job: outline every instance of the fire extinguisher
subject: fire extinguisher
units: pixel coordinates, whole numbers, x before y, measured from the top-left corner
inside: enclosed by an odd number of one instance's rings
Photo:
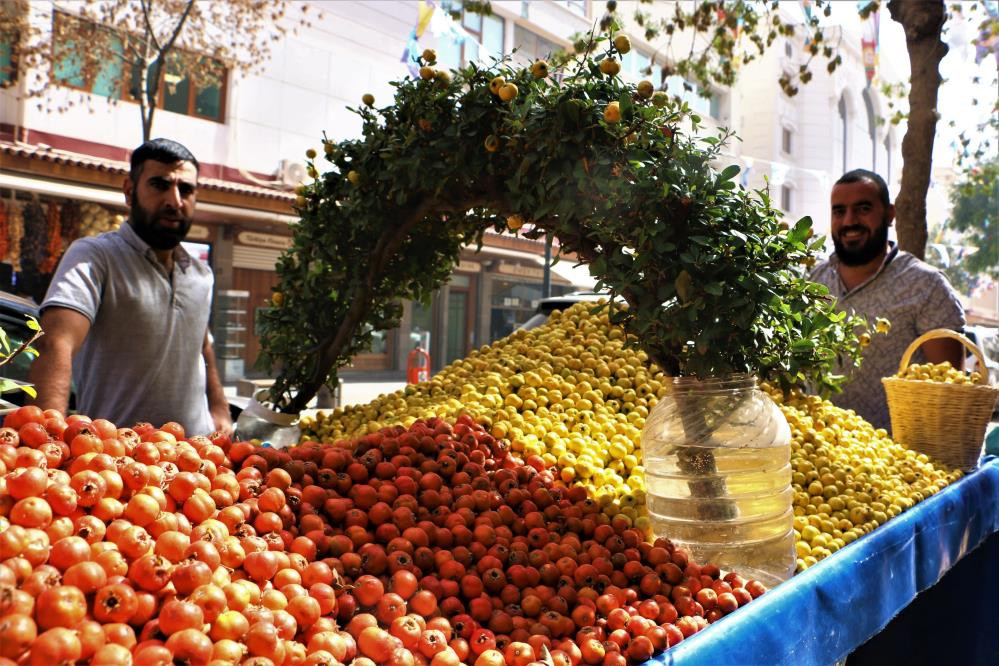
[[[422,349],[418,343],[414,349],[409,354],[407,360],[407,383],[414,384],[424,382],[429,380],[430,372],[430,357],[428,352]]]

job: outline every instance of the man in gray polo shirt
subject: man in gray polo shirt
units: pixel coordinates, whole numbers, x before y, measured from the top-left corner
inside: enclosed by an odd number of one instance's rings
[[[834,185],[831,196],[831,235],[836,252],[812,271],[811,279],[827,286],[838,301],[838,308],[864,316],[873,325],[876,318],[887,318],[892,326],[888,335],[872,335],[870,345],[864,350],[861,367],[853,370],[842,393],[833,396],[832,401],[842,407],[852,409],[876,427],[890,430],[890,419],[881,378],[895,374],[904,351],[915,338],[932,329],[943,328],[962,331],[965,323],[963,308],[955,292],[943,274],[888,241],[888,229],[896,215],[886,184],[880,175],[858,168],[845,174]],[[947,339],[927,341],[911,362],[950,362],[954,367],[963,368],[963,349],[959,342]]]
[[[42,306],[41,325],[45,333],[38,346],[40,354],[28,375],[38,391],[36,405],[66,412],[71,378],[76,384],[79,411],[93,418],[107,418],[122,428],[144,420],[158,427],[168,421],[178,421],[189,435],[232,430],[228,406],[218,375],[208,333],[213,277],[210,269],[179,246],[191,227],[196,201],[199,163],[185,147],[167,139],[153,139],[132,152],[130,173],[122,187],[131,216],[118,230],[74,241],[62,258]]]

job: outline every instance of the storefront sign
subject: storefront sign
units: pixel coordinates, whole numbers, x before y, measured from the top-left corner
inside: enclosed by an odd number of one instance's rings
[[[482,266],[479,262],[464,260],[460,260],[456,268],[457,271],[475,273],[481,272]]]
[[[185,240],[192,241],[199,241],[208,240],[211,235],[210,229],[208,227],[198,224],[193,224],[190,228],[186,237]]]
[[[292,238],[289,236],[285,236],[246,231],[238,232],[237,238],[238,242],[242,244],[273,249],[283,250],[292,246]]]
[[[507,263],[500,263],[496,271],[503,274],[532,278],[542,279],[544,275],[544,269]]]

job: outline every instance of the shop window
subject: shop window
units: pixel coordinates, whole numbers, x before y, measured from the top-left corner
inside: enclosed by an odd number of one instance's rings
[[[781,132],[781,148],[782,152],[788,155],[792,154],[793,143],[792,139],[793,135],[792,130],[786,127],[782,127]]]
[[[493,279],[491,285],[490,310],[490,335],[489,342],[493,342],[511,334],[534,314],[537,304],[542,297],[542,282],[527,282],[503,279]],[[553,285],[551,287],[551,296],[558,296],[575,290],[569,285]]]
[[[419,345],[425,350],[430,350],[432,341],[431,337],[433,325],[433,310],[432,305],[425,305],[417,301],[413,301],[411,313],[410,348],[414,348]]]
[[[74,38],[56,39],[53,48],[53,79],[60,84],[112,99],[138,100],[142,74],[140,64],[126,68],[124,44],[118,36],[111,35],[113,52],[121,57],[92,63],[84,50],[77,47],[77,40],[85,40],[97,31],[110,31],[110,29],[60,12],[54,12],[54,35],[72,35]],[[221,62],[204,56],[201,60],[202,69],[208,73],[195,85],[187,74],[179,53],[173,52],[168,55],[162,76],[159,95],[156,104],[157,108],[220,122],[224,121],[224,93],[226,82],[226,69]]]

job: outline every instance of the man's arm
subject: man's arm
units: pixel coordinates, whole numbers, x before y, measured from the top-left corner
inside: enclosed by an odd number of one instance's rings
[[[210,338],[206,331],[203,346],[203,355],[206,367],[206,394],[215,429],[231,435],[233,428],[228,403],[218,374],[216,361]]]
[[[44,334],[35,345],[39,355],[29,368],[28,379],[35,387],[38,396],[32,402],[43,409],[55,409],[66,414],[70,394],[72,359],[88,334],[91,325],[89,319],[78,311],[68,308],[52,306],[44,310],[40,322]]]

